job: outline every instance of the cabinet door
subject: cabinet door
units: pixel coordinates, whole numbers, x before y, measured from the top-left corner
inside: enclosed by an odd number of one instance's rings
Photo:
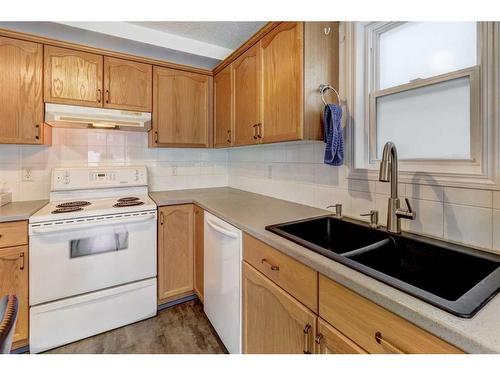
[[[194,206],[194,229],[195,233],[194,238],[195,255],[194,266],[194,290],[202,302],[204,298],[204,210],[198,206]]]
[[[192,293],[193,289],[193,281],[194,235],[193,226],[194,222],[193,213],[193,204],[184,205],[168,206],[159,208],[158,237],[158,299],[160,304]]]
[[[104,57],[104,108],[121,109],[136,111],[151,112],[152,108],[152,65],[141,63],[110,57]]]
[[[256,143],[260,140],[257,127],[262,125],[260,109],[261,91],[260,68],[260,44],[257,43],[234,61],[233,65],[234,87],[234,106],[235,110],[234,119],[234,145],[247,145]]]
[[[283,22],[261,40],[263,97],[262,101],[263,109],[263,121],[262,142],[273,142],[295,140],[302,139],[303,107],[303,22]]]
[[[275,284],[246,263],[244,261],[243,266],[243,347],[244,353],[287,354],[310,353],[314,351],[314,336],[316,329],[316,315]]]
[[[316,345],[316,353],[323,354],[366,354],[368,353],[336,329],[320,318],[318,318],[318,332],[315,339]]]
[[[230,146],[232,143],[233,116],[232,105],[232,72],[230,64],[214,77],[214,147],[223,147]]]
[[[40,131],[43,120],[42,76],[43,70],[43,48],[41,44],[1,37],[0,39],[0,143],[12,143],[35,144],[41,143]]]
[[[103,56],[79,51],[46,45],[44,55],[45,75],[44,73],[45,91],[45,101],[55,103],[67,104],[85,106],[102,107],[103,95],[102,89],[103,65]]]
[[[154,143],[158,146],[189,147],[209,147],[210,143],[211,111],[211,97],[210,97],[212,78],[206,75],[159,67],[154,67],[153,80],[153,121]]]
[[[14,348],[20,347],[28,344],[28,311],[29,307],[28,302],[28,246],[19,246],[8,248],[0,249],[0,297],[9,294],[15,294],[19,301],[18,314],[18,318],[13,340],[14,344]]]

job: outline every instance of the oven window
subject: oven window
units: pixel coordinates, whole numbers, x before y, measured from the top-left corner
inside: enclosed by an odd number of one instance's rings
[[[128,232],[116,233],[102,234],[91,237],[76,239],[70,241],[70,258],[74,258],[91,255],[127,249],[128,247]]]

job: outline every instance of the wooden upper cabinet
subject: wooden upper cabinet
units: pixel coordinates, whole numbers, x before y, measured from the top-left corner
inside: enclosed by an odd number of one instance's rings
[[[41,44],[8,38],[0,37],[0,143],[38,144],[43,142],[41,134],[44,113],[42,92],[43,86],[42,76],[43,70],[43,48]]]
[[[115,58],[104,56],[104,107],[114,109],[123,109],[135,111],[152,112],[152,65]]]
[[[182,147],[210,147],[212,109],[211,97],[212,89],[212,78],[206,75],[155,66],[153,70],[153,145],[159,146]]]
[[[233,96],[234,94],[234,145],[247,145],[259,142],[257,127],[262,125],[260,106],[261,94],[260,59],[260,45],[258,42],[234,61],[232,65],[233,69],[234,85]]]
[[[194,248],[194,213],[192,204],[168,206],[159,208],[158,232],[158,297],[159,303],[167,302],[187,294],[191,294],[193,290]]]
[[[230,64],[214,77],[214,147],[224,147],[232,145],[233,135],[233,114],[232,91],[232,70]]]
[[[316,315],[279,287],[244,261],[243,266],[243,349],[244,353],[257,354],[289,354],[314,353],[314,337],[316,330]]]
[[[303,107],[303,37],[304,22],[283,22],[269,33],[261,40],[262,80],[262,105],[263,121],[262,142],[269,142],[286,141],[302,139]]]
[[[46,45],[44,55],[44,70],[45,93],[44,97],[46,102],[85,106],[102,107],[103,97],[103,89],[102,85],[103,81],[103,56],[85,52],[63,48]]]

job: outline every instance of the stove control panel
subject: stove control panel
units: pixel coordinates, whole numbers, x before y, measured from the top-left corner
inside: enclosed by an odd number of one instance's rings
[[[146,167],[142,166],[140,167],[96,167],[74,168],[54,168],[52,175],[52,191],[85,189],[100,188],[106,188],[130,186],[148,186],[147,171]]]

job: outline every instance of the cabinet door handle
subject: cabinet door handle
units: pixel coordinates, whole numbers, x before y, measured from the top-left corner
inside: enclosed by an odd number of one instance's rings
[[[20,268],[20,270],[24,270],[25,264],[25,260],[24,253],[22,253],[19,255],[21,263]]]
[[[321,345],[321,341],[323,340],[323,335],[320,333],[318,333],[315,338],[315,342],[320,345]]]
[[[162,211],[160,211],[160,225],[163,225],[164,223],[164,215]]]
[[[110,101],[110,91],[108,90],[106,90],[106,103],[109,103]]]
[[[36,137],[36,139],[40,139],[40,125],[38,124],[36,126],[35,124],[36,131],[35,139]]]
[[[257,135],[257,131],[256,126],[257,128],[258,124],[254,124],[253,127],[253,137],[255,140],[258,139]]]
[[[154,134],[154,142],[157,143],[158,143],[158,131],[155,131]]]
[[[227,142],[230,143],[231,143],[231,130],[229,130],[231,129],[227,130],[227,137],[228,135]]]
[[[263,138],[262,133],[262,123],[258,123],[257,126],[258,132],[257,136],[259,139]]]
[[[303,331],[304,335],[304,354],[311,354],[309,346],[309,338],[312,326],[308,323],[309,324],[306,324]]]
[[[102,91],[101,89],[97,89],[97,102],[100,103],[101,103],[102,99]]]
[[[271,270],[274,271],[279,271],[279,266],[275,265],[274,265],[267,260],[266,258],[262,258],[261,260],[261,264],[265,264],[264,263],[269,265]]]
[[[405,352],[387,340],[382,337],[382,333],[378,331],[375,334],[375,338],[376,342],[392,353],[397,354],[405,354]]]

